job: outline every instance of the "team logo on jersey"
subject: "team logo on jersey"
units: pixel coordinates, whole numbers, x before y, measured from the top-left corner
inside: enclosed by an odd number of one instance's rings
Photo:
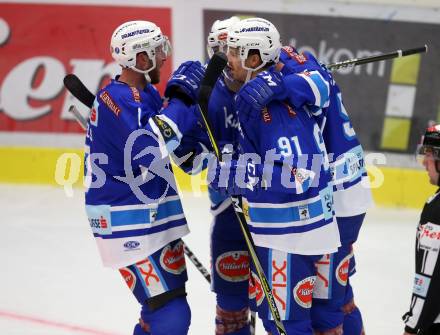
[[[93,107],[90,112],[90,123],[94,126],[98,126],[98,114],[97,110]]]
[[[125,281],[127,285],[130,289],[132,292],[135,288],[136,282],[136,277],[132,271],[130,269],[126,268],[121,268],[123,269],[119,269],[119,270]]]
[[[182,273],[186,269],[186,265],[184,255],[184,250],[183,242],[179,241],[173,248],[169,244],[162,250],[160,258],[160,263],[163,269],[170,273],[178,275]]]
[[[232,251],[221,254],[217,257],[215,265],[216,270],[220,277],[225,280],[231,282],[238,282],[248,280],[249,276],[249,257],[247,251]]]
[[[107,91],[103,91],[100,95],[100,98],[109,109],[117,116],[119,116],[119,114],[121,111],[120,107],[116,104],[110,96]]]
[[[265,107],[262,112],[262,118],[265,124],[266,123],[270,123],[272,120],[271,116],[267,107]]]
[[[316,278],[315,276],[311,276],[304,279],[297,283],[293,290],[293,295],[295,300],[298,304],[299,305],[304,308],[310,308],[312,304],[313,289]]]
[[[350,254],[349,254],[341,260],[336,269],[336,278],[339,284],[346,287],[347,283],[349,274],[349,269],[350,259],[352,255]]]
[[[304,64],[307,60],[306,56],[304,54],[300,54],[296,52],[296,51],[293,47],[289,46],[285,46],[281,48],[293,59],[298,63],[300,64]]]
[[[262,288],[261,283],[258,277],[254,272],[250,272],[249,283],[249,290],[248,288],[249,295],[249,299],[255,299],[257,307],[258,306],[260,306],[263,301],[264,298],[264,294]]]

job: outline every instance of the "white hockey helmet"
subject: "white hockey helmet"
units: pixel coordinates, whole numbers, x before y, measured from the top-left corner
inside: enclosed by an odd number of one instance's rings
[[[110,50],[113,58],[118,64],[124,68],[130,68],[137,72],[145,74],[148,80],[148,72],[152,71],[156,66],[156,52],[163,51],[167,58],[171,52],[171,47],[167,36],[163,35],[160,28],[154,23],[147,21],[129,21],[116,28],[112,35],[111,40]],[[141,52],[146,52],[153,66],[146,70],[141,70],[136,67],[136,55]]]
[[[226,52],[228,31],[234,25],[241,20],[237,16],[233,16],[224,20],[216,20],[213,24],[207,40],[207,52],[210,59],[214,54],[214,53],[219,51]]]
[[[280,34],[275,26],[267,20],[260,18],[248,18],[237,23],[229,30],[227,42],[228,48],[238,48],[240,57],[242,61],[242,67],[249,71],[255,71],[263,67],[268,63],[272,62],[277,63],[279,60],[281,48]],[[249,51],[254,49],[259,50],[260,56],[263,63],[256,68],[252,69],[245,66],[245,61],[249,55]]]

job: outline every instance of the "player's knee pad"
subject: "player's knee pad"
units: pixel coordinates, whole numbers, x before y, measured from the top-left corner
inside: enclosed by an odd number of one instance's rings
[[[222,335],[226,334],[235,335],[247,335],[250,333],[249,326],[249,309],[247,306],[239,310],[226,310],[217,305],[216,310],[216,335]]]
[[[186,297],[178,297],[168,302],[158,309],[151,311],[147,308],[143,308],[142,317],[143,322],[149,325],[152,334],[157,335],[166,335],[170,334],[177,335],[187,335],[189,329],[191,317],[191,313]]]
[[[355,304],[353,299],[351,301],[344,305],[342,309],[344,313],[344,321],[343,325],[344,335],[360,335],[364,334],[362,316],[359,308]]]
[[[304,335],[309,335],[313,334],[313,332],[310,320],[283,320],[282,322],[287,334]],[[279,334],[275,324],[274,320],[263,319],[263,325],[268,334]]]

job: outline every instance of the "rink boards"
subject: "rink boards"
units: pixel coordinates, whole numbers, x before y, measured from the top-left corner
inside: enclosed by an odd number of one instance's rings
[[[46,147],[0,147],[0,155],[2,159],[0,166],[0,182],[4,183],[57,185],[61,186],[71,184],[76,187],[82,187],[83,178],[83,149],[54,148]],[[421,208],[426,198],[434,192],[435,188],[429,184],[427,175],[424,170],[412,168],[405,168],[382,165],[367,165],[371,182],[373,195],[376,205],[415,208]],[[174,168],[181,191],[191,191],[195,194],[206,191],[205,174],[191,177],[184,174],[180,169]]]

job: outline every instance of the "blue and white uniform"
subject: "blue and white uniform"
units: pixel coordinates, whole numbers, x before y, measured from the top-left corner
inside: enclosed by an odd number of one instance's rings
[[[161,111],[162,101],[159,94],[152,85],[148,85],[143,92],[114,79],[108,86],[98,92],[89,122],[86,141],[85,177],[89,184],[85,197],[87,214],[105,266],[119,268],[140,261],[168,243],[185,235],[189,232],[167,154],[169,149],[175,149],[182,139],[182,131],[190,131],[193,127],[197,131],[195,112],[178,99],[172,99],[167,107]]]
[[[317,124],[308,112],[292,108],[289,104],[276,101],[269,104],[258,119],[249,119],[244,122],[240,122],[242,134],[240,145],[242,152],[248,155],[257,154],[265,165],[263,173],[263,187],[254,192],[250,191],[246,193],[244,201],[248,208],[248,222],[256,245],[302,255],[317,255],[335,251],[339,245],[339,234],[333,218],[331,177],[321,136]],[[290,167],[290,174],[286,175],[284,167]],[[269,171],[272,163],[273,170]]]
[[[331,177],[325,150],[318,126],[312,116],[300,106],[292,106],[285,102],[273,101],[264,110],[258,118],[249,118],[239,113],[241,130],[240,147],[243,154],[262,158],[260,162],[255,162],[257,171],[262,169],[257,166],[264,163],[262,174],[262,187],[246,192],[243,198],[243,209],[265,273],[273,290],[278,309],[283,320],[289,320],[289,329],[293,329],[299,334],[312,334],[310,311],[314,284],[316,280],[315,262],[325,253],[335,252],[340,245],[339,236],[332,206],[332,196]],[[251,263],[250,293],[253,300],[253,308],[257,309],[267,331],[277,333],[254,268]],[[325,80],[318,76],[311,79],[318,85],[322,85],[325,92]],[[298,79],[298,85],[307,85],[308,79]],[[325,105],[325,94],[323,100],[316,96],[316,101],[322,101]]]
[[[162,109],[162,99],[154,87],[148,84],[143,91],[113,79],[110,84],[98,92],[88,124],[85,155],[85,176],[87,187],[85,199],[87,215],[105,267],[117,268],[142,307],[140,323],[134,328],[134,335],[179,333],[186,334],[190,323],[190,310],[186,300],[184,287],[187,277],[182,238],[189,232],[168,155],[174,150],[181,156],[190,153],[194,156],[200,153],[208,144],[206,133],[199,125],[196,106],[188,106],[178,98],[172,98],[166,107]],[[160,321],[168,315],[178,315],[172,324]],[[206,139],[205,146],[196,144]]]
[[[329,77],[330,88],[329,105],[324,108],[311,110],[321,128],[324,142],[328,153],[331,172],[333,178],[334,208],[341,237],[341,246],[336,254],[324,256],[318,263],[318,277],[314,293],[315,302],[313,307],[314,325],[316,330],[323,331],[334,328],[342,323],[344,318],[341,307],[349,303],[353,299],[352,290],[348,281],[349,274],[354,273],[354,260],[352,250],[352,244],[356,241],[367,209],[372,204],[371,192],[368,186],[368,177],[365,167],[363,150],[357,138],[342,101],[341,93],[331,74],[324,70],[311,53],[299,54],[291,47],[284,47],[281,53],[280,61],[285,65],[282,72],[286,75],[308,71],[318,71]],[[353,327],[344,324],[346,334],[359,334],[361,329],[347,329],[350,328],[362,328],[362,321],[357,320],[357,326]],[[326,301],[321,299],[331,299]]]

